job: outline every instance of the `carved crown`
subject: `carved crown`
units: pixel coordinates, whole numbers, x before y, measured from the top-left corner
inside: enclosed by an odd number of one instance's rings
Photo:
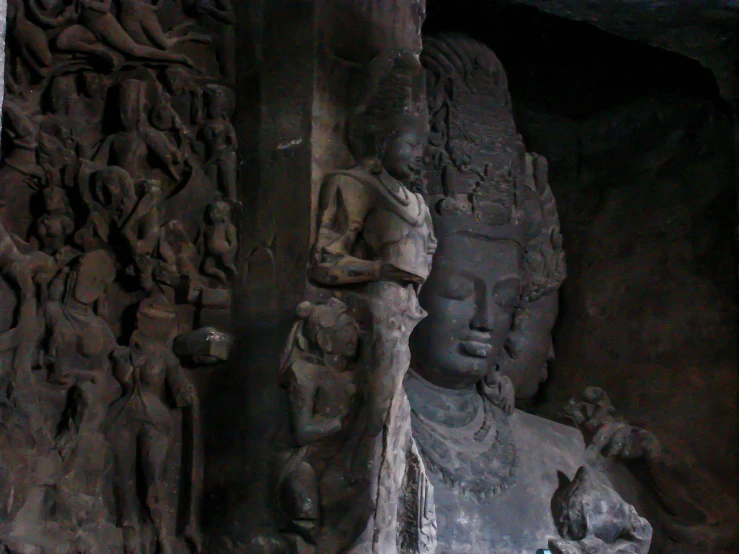
[[[516,131],[505,72],[499,60],[487,46],[465,35],[448,34],[425,38],[421,61],[425,69],[430,130],[426,160],[426,197],[434,217],[434,227],[438,236],[473,229],[476,235],[493,240],[513,240],[522,245],[528,284],[524,293],[526,299],[531,301],[559,287],[566,273],[556,205],[548,182],[546,158],[526,152],[522,137]]]
[[[375,57],[368,65],[356,107],[350,117],[348,132],[349,142],[355,156],[359,159],[376,155],[377,138],[411,126],[426,133],[428,125],[424,71],[418,59],[410,50],[391,50]]]

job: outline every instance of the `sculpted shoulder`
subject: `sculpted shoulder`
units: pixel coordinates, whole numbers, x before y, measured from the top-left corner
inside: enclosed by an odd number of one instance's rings
[[[535,463],[551,471],[563,471],[570,479],[579,467],[585,463],[585,446],[583,437],[579,430],[559,423],[518,410],[515,410],[511,418],[518,453],[521,463]]]

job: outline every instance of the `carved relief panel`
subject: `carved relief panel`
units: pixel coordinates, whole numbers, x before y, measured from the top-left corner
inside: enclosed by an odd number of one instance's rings
[[[3,320],[1,334],[0,469],[5,484],[0,489],[0,542],[9,553],[51,551],[165,553],[200,552],[202,544],[199,507],[203,476],[199,402],[190,373],[199,366],[224,361],[230,353],[230,311],[238,245],[237,141],[231,119],[234,113],[234,12],[230,1],[120,0],[14,0],[9,3],[3,115],[3,160],[0,166],[0,229]]]

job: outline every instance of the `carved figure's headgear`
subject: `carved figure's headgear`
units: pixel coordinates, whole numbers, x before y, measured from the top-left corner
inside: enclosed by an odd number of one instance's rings
[[[375,156],[378,139],[403,129],[411,128],[425,134],[428,126],[425,93],[425,81],[423,68],[417,58],[410,50],[393,50],[378,55],[368,65],[362,92],[356,107],[350,117],[348,132],[349,143],[354,154],[358,159]]]
[[[527,276],[525,299],[532,300],[560,286],[565,270],[556,206],[547,179],[546,161],[543,157],[526,153],[522,138],[516,131],[505,72],[497,57],[487,46],[464,35],[441,35],[436,37],[425,38],[421,61],[425,69],[430,131],[426,161],[426,198],[431,208],[436,236],[443,240],[445,234],[471,233],[484,239],[514,241],[522,246]]]

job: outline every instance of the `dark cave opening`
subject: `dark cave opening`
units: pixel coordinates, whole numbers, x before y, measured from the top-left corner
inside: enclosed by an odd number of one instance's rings
[[[490,46],[506,69],[518,132],[522,133],[527,149],[546,156],[550,163],[550,182],[558,204],[569,275],[561,291],[560,316],[553,335],[557,357],[547,382],[525,406],[551,417],[568,399],[590,385],[602,386],[630,421],[654,431],[664,443],[691,463],[704,465],[729,491],[735,488],[737,387],[736,202],[733,124],[729,105],[721,99],[713,73],[690,58],[604,32],[587,23],[570,21],[529,8],[498,2],[428,0],[424,36],[442,32],[465,33]]]

